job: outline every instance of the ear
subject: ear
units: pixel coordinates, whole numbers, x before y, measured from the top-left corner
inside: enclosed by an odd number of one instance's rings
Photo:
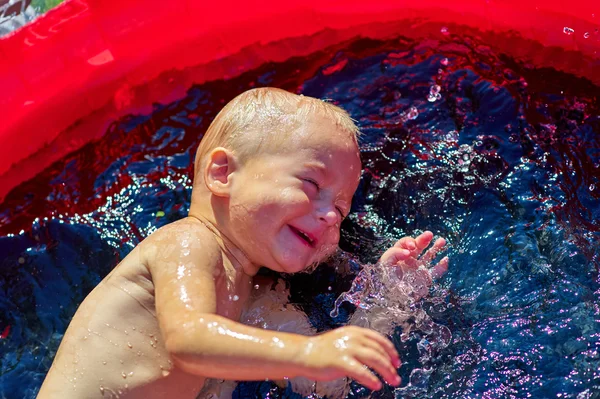
[[[207,189],[217,196],[224,197],[228,197],[231,185],[231,175],[236,169],[236,160],[234,154],[230,151],[222,147],[217,147],[210,152],[204,172],[204,179]]]

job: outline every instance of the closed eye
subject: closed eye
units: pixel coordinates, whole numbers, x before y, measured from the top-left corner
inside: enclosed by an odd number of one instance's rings
[[[303,180],[311,184],[318,190],[320,190],[320,188],[319,184],[315,181],[311,179],[306,178],[304,179]]]

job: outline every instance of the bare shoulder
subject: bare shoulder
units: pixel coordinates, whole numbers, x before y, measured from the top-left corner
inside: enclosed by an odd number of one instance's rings
[[[178,221],[174,222],[162,227],[148,237],[140,246],[145,262],[153,273],[153,267],[160,265],[163,267],[184,258],[188,259],[195,264],[207,267],[213,267],[220,263],[222,255],[220,248],[213,234],[204,224],[193,218],[185,218]]]

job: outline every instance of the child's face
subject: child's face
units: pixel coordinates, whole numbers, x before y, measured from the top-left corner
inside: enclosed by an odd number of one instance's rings
[[[326,118],[316,115],[292,134],[285,148],[259,155],[247,161],[234,176],[229,205],[232,235],[254,264],[267,267],[273,270],[291,273],[300,271],[313,264],[323,260],[338,247],[341,220],[349,213],[352,198],[360,177],[361,167],[358,149],[348,132],[342,131]]]

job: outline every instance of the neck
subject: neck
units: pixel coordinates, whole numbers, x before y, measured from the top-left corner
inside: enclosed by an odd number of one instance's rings
[[[231,239],[226,227],[224,228],[219,226],[227,225],[227,223],[219,223],[213,209],[210,205],[203,205],[201,201],[196,201],[192,200],[192,204],[189,212],[187,216],[197,220],[205,226],[215,237],[224,254],[230,261],[235,268],[241,268],[248,276],[254,276],[258,271],[260,266],[252,263],[244,251]]]

